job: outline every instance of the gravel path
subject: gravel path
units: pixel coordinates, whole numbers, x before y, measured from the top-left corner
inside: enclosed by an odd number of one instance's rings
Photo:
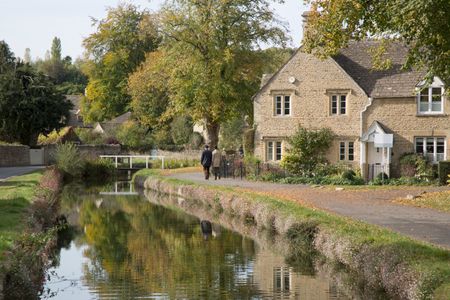
[[[272,183],[247,181],[238,179],[204,180],[202,173],[183,173],[171,175],[171,177],[185,180],[189,180],[209,185],[230,186],[255,192],[259,192],[276,197],[296,201],[305,205],[314,207],[369,223],[383,226],[416,239],[429,242],[450,249],[450,214],[445,213],[430,209],[407,206],[394,203],[390,200],[398,198],[405,198],[408,194],[419,195],[424,192],[430,192],[450,189],[446,187],[419,187],[379,190],[349,190],[337,191],[332,188],[315,188],[305,185],[276,184]]]

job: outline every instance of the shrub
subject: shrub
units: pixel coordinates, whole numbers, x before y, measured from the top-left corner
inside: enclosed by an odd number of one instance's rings
[[[343,172],[341,176],[343,179],[352,180],[353,180],[356,175],[356,173],[352,170],[347,170]]]
[[[75,131],[82,143],[85,144],[97,145],[105,143],[104,142],[104,138],[101,133],[95,132],[91,129],[87,128],[76,128]]]
[[[254,143],[255,129],[252,128],[245,131],[243,135],[243,145],[244,153],[247,154],[253,154],[254,152]]]
[[[84,166],[83,175],[84,178],[100,180],[103,180],[109,177],[115,172],[115,168],[113,163],[111,160],[103,159],[87,159]]]
[[[376,177],[376,179],[381,180],[388,180],[389,178],[389,177],[386,173],[382,172],[380,172]]]
[[[322,163],[318,163],[314,169],[313,174],[315,176],[322,176],[337,175],[341,174],[347,170],[348,170],[348,166],[344,164],[340,163],[336,164]]]
[[[77,148],[73,143],[66,143],[62,144],[57,144],[56,149],[54,156],[54,159],[56,163],[56,167],[62,172],[63,172],[65,176],[74,177],[79,177],[82,175],[84,167],[84,160]]]
[[[192,149],[200,149],[200,148],[203,143],[203,138],[201,134],[197,132],[193,132],[190,137],[189,144],[189,148]]]
[[[403,154],[400,158],[400,170],[401,176],[407,176],[411,177],[416,176],[423,176],[430,173],[429,166],[428,168],[427,163],[424,157],[420,155],[413,153],[405,153],[407,154]]]
[[[192,118],[188,116],[182,115],[174,118],[170,125],[170,133],[173,141],[175,145],[179,145],[180,146],[188,144],[191,136],[193,132],[192,127],[193,129],[193,125]]]
[[[325,128],[318,130],[308,130],[299,126],[296,132],[289,140],[291,148],[287,150],[287,155],[285,155],[282,161],[282,165],[291,173],[298,175],[302,175],[311,176],[316,166],[320,163],[326,163],[325,154],[330,147],[334,136],[333,132],[329,129]]]
[[[449,183],[448,181],[448,176],[450,176],[450,161],[440,161],[438,167],[438,176],[440,184],[446,185],[444,184]]]

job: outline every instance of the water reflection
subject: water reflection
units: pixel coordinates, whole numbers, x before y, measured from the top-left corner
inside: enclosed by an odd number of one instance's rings
[[[45,285],[50,294],[55,293],[54,299],[127,299],[143,297],[154,299],[320,299],[330,299],[338,296],[337,289],[328,278],[319,276],[308,276],[295,272],[293,268],[285,263],[284,258],[266,249],[262,249],[252,240],[228,230],[208,220],[202,220],[189,215],[174,207],[171,209],[150,203],[140,196],[114,196],[98,193],[106,189],[95,190],[83,195],[78,188],[70,187],[76,194],[65,191],[62,206],[73,228],[70,244],[61,250],[59,266],[51,270],[53,274],[52,279]]]

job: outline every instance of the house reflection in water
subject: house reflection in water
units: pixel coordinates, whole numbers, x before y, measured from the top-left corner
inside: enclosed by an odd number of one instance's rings
[[[310,299],[319,300],[340,299],[336,288],[330,280],[324,277],[316,276],[302,275],[296,272],[284,262],[284,258],[269,251],[261,249],[256,256],[254,268],[254,280],[261,290],[267,292],[273,292],[273,298],[280,299]]]

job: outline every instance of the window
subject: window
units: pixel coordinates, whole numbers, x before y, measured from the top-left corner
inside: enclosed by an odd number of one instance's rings
[[[282,142],[278,141],[268,141],[266,144],[266,150],[267,148],[266,155],[267,153],[266,160],[269,161],[280,161],[282,158]]]
[[[349,142],[348,145],[348,160],[350,161],[354,161],[354,142]]]
[[[422,155],[428,159],[431,163],[436,163],[440,161],[445,160],[445,139],[441,137],[419,137],[415,139],[415,152]]]
[[[420,114],[424,114],[443,113],[443,99],[444,89],[441,87],[428,87],[430,88],[425,88],[421,90],[418,96],[418,109]]]
[[[346,157],[345,154],[345,142],[340,142],[339,155],[339,160],[343,161],[343,159],[344,161]]]
[[[339,147],[339,160],[342,161],[346,160],[350,161],[354,161],[354,142],[340,142]]]
[[[290,284],[291,280],[290,279],[290,271],[288,268],[282,267],[275,267],[273,272],[274,276],[273,282],[274,290],[278,292],[288,291],[291,289]]]
[[[291,113],[291,97],[288,95],[277,95],[275,96],[274,105],[274,111],[276,116],[289,116]]]
[[[330,109],[331,115],[345,115],[347,110],[346,111],[347,106],[346,103],[347,103],[346,99],[346,95],[332,95],[331,98],[331,107]]]

